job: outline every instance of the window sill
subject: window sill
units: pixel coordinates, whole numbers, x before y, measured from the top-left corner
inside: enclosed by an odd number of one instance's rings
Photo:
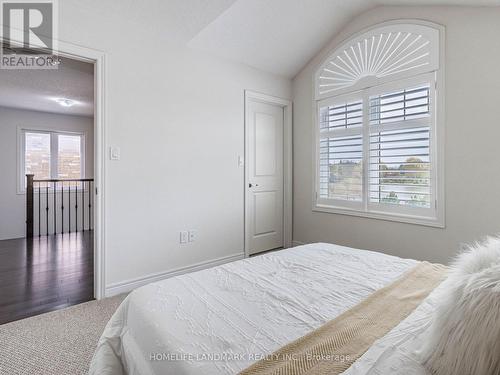
[[[359,217],[373,219],[412,224],[425,226],[439,228],[445,228],[445,224],[444,219],[434,218],[415,216],[390,214],[377,212],[368,212],[355,210],[325,205],[317,204],[313,206],[312,212],[317,212],[335,214],[354,216]]]

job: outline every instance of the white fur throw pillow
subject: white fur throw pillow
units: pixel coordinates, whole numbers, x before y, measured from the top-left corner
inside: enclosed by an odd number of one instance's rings
[[[450,275],[441,285],[438,303],[427,340],[421,352],[424,365],[433,375],[500,375],[500,238],[490,237],[484,242],[471,247],[457,258]]]

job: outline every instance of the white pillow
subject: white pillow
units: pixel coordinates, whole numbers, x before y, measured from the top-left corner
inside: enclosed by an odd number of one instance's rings
[[[500,239],[491,237],[484,242],[471,247],[457,258],[453,265],[450,275],[442,284],[437,306],[427,339],[421,352],[424,365],[433,375],[500,375]]]

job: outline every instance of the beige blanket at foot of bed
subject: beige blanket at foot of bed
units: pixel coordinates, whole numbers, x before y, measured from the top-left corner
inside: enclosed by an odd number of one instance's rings
[[[377,291],[359,304],[305,336],[289,344],[243,371],[239,375],[313,375],[326,374],[333,375],[342,373],[367,350],[377,339],[381,338],[408,316],[446,277],[447,267],[440,265],[422,262],[391,284]]]

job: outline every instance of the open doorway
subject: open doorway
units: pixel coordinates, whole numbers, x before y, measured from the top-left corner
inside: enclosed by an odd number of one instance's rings
[[[0,187],[0,324],[84,302],[94,298],[94,247],[95,205],[94,157],[95,153],[94,108],[95,64],[62,57],[56,69],[32,70],[0,70],[0,169],[2,176]]]

